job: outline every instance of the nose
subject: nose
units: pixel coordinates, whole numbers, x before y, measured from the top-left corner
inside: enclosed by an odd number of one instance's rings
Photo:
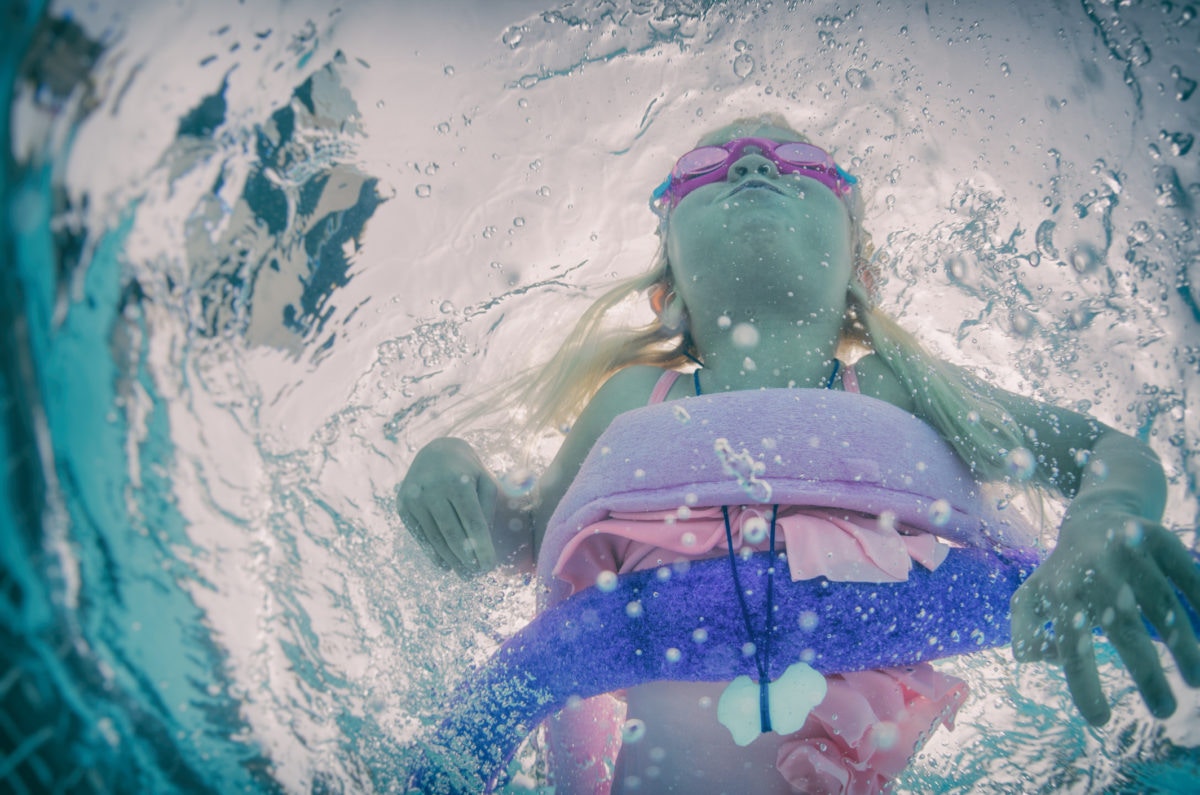
[[[779,176],[776,164],[761,154],[755,152],[743,155],[731,166],[728,173],[730,180],[737,181],[748,178],[757,177],[774,178]]]

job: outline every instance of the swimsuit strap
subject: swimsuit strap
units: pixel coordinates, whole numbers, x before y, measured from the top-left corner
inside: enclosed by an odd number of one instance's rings
[[[841,375],[843,388],[847,392],[856,393],[860,393],[860,388],[856,372],[853,365],[845,365],[842,369]]]
[[[654,405],[663,402],[675,382],[681,374],[677,371],[673,370],[664,370],[655,385],[649,397],[648,405]]]

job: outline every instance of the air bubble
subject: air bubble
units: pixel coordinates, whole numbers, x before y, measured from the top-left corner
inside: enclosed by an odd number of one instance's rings
[[[511,497],[525,496],[531,492],[536,482],[534,473],[530,470],[522,467],[518,467],[505,473],[500,480],[501,487],[505,494]]]
[[[622,728],[621,733],[623,742],[629,744],[637,743],[643,739],[646,733],[646,724],[640,719],[634,718],[626,721]]]
[[[1011,478],[1019,482],[1025,482],[1032,477],[1036,469],[1037,462],[1032,452],[1021,446],[1009,452],[1005,458],[1006,471]]]
[[[760,516],[751,516],[744,521],[742,528],[742,533],[744,538],[747,543],[754,545],[761,544],[766,538],[769,530],[767,521]]]
[[[601,572],[597,575],[595,584],[598,590],[605,593],[613,592],[616,588],[618,583],[618,578],[616,572],[606,570]]]
[[[627,603],[625,611],[628,617],[632,618],[636,618],[641,616],[643,612],[643,606],[639,600],[635,600]]]
[[[1013,313],[1012,322],[1012,329],[1018,336],[1027,337],[1031,336],[1036,327],[1036,322],[1031,314],[1023,310],[1019,310]]]
[[[799,615],[798,624],[803,631],[810,632],[816,629],[819,624],[819,617],[814,611],[804,611]]]
[[[1152,52],[1150,47],[1140,36],[1128,44],[1128,60],[1134,66],[1144,66],[1151,62],[1152,58]]]
[[[1055,260],[1059,259],[1059,254],[1053,242],[1053,234],[1056,227],[1056,222],[1049,220],[1045,220],[1038,227],[1035,234],[1035,239],[1037,248],[1041,255],[1049,258]]]
[[[1070,252],[1069,261],[1072,268],[1079,274],[1087,274],[1093,272],[1099,267],[1101,259],[1101,255],[1096,249],[1089,245],[1081,245]]]
[[[427,198],[431,196],[432,192],[432,187],[428,184],[421,184],[416,186],[415,191],[415,195],[419,198]]]
[[[871,738],[875,747],[880,750],[888,750],[894,747],[899,739],[899,728],[895,723],[888,721],[880,721],[874,725],[872,729]]]
[[[1180,101],[1187,101],[1193,94],[1197,87],[1197,82],[1180,74],[1176,76],[1175,98]]]
[[[708,639],[708,631],[704,628],[696,628],[692,634],[692,641],[697,644],[704,644]]]
[[[733,329],[731,337],[734,345],[744,350],[756,348],[759,342],[759,333],[755,326],[749,323],[738,323]]]
[[[743,52],[734,59],[733,64],[733,70],[735,75],[741,79],[745,79],[753,72],[755,64],[753,57],[749,53]]]
[[[1187,155],[1191,150],[1195,139],[1193,135],[1189,133],[1178,132],[1170,133],[1164,130],[1160,135],[1167,143],[1169,150],[1173,156],[1180,157]],[[1141,226],[1145,226],[1145,222],[1141,222]]]
[[[680,661],[682,655],[678,648],[671,647],[666,650],[665,655],[667,662],[672,663],[676,663]]]
[[[950,520],[952,513],[952,509],[949,502],[943,498],[935,501],[930,505],[928,513],[931,521],[935,526],[940,527],[945,526]]]
[[[523,26],[514,25],[508,28],[502,36],[502,42],[511,49],[516,49],[522,41],[524,30]]]

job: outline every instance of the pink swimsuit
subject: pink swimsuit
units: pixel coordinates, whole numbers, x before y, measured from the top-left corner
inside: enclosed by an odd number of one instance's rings
[[[900,773],[940,722],[948,727],[967,694],[966,682],[922,665],[830,675],[826,697],[812,712],[801,730],[785,737],[777,756],[777,769],[798,793],[871,793],[883,791],[890,780]],[[949,547],[938,538],[888,518],[832,508],[780,506],[777,527],[793,581],[823,576],[834,581],[891,582],[905,581],[914,562],[932,571],[944,560]],[[612,512],[573,537],[558,557],[553,574],[570,585],[573,592],[592,586],[606,572],[619,574],[729,554],[721,507],[683,507],[673,511]],[[625,709],[613,696],[598,696],[552,720],[557,785],[565,792],[610,792],[612,761],[619,750],[619,730]],[[765,529],[770,517],[769,507],[728,506],[734,548],[766,549]],[[680,373],[666,370],[651,393],[650,404],[663,402]],[[854,368],[844,367],[841,380],[846,391],[859,392]]]

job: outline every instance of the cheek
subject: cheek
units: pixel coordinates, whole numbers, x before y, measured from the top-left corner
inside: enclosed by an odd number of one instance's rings
[[[699,213],[692,212],[681,205],[671,217],[668,228],[667,243],[668,257],[674,262],[693,255],[711,244],[711,223],[706,223],[703,218],[698,217]]]

